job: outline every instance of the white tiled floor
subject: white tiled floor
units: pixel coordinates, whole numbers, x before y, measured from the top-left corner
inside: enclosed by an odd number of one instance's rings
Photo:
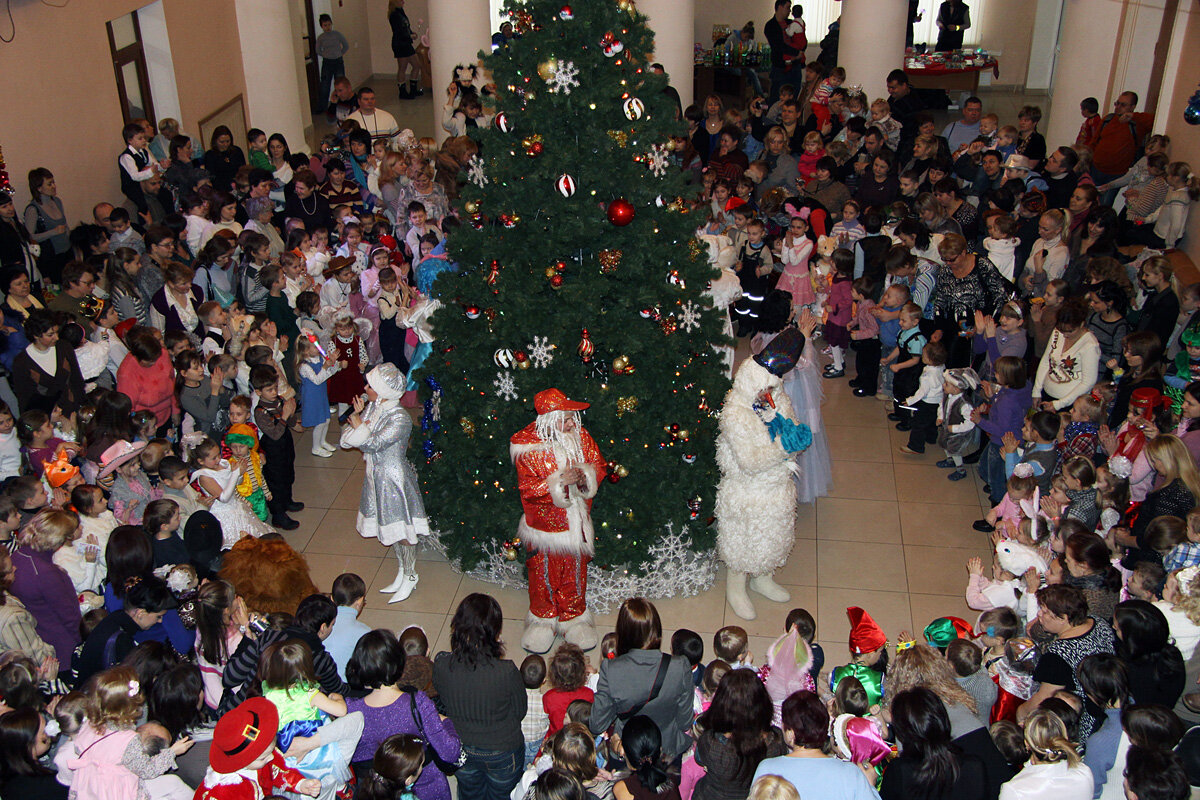
[[[918,630],[938,616],[953,614],[973,619],[961,595],[966,582],[965,561],[972,556],[988,556],[988,539],[969,527],[987,508],[975,474],[955,484],[933,465],[941,453],[915,457],[895,451],[904,438],[890,427],[883,402],[853,397],[845,380],[826,381],[825,417],[834,460],[834,483],[831,495],[798,509],[797,542],[788,562],[775,576],[794,595],[791,604],[776,604],[756,597],[759,619],[748,623],[736,617],[725,602],[723,578],[699,597],[664,599],[657,603],[667,634],[684,625],[697,631],[710,643],[714,632],[726,624],[741,624],[751,636],[757,655],[782,631],[783,617],[791,606],[806,606],[818,621],[818,638],[835,664],[844,656],[848,631],[845,607],[858,604],[869,610],[893,640],[902,629]],[[315,583],[325,591],[342,571],[359,573],[369,585],[364,622],[398,630],[411,624],[422,625],[435,651],[449,646],[449,619],[458,601],[474,590],[488,592],[499,599],[505,619],[504,635],[513,658],[522,658],[519,643],[528,601],[523,591],[506,590],[459,575],[436,552],[420,552],[420,584],[407,602],[389,606],[378,589],[392,580],[394,563],[374,540],[364,540],[355,532],[354,523],[363,466],[356,453],[342,452],[327,460],[311,456],[306,441],[297,444],[298,497],[309,505],[298,517],[303,525],[286,538],[306,554]],[[615,614],[598,615],[600,631],[612,629]],[[515,523],[518,512],[516,508],[499,511],[512,514]]]

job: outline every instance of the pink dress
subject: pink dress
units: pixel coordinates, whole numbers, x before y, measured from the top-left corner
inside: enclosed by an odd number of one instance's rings
[[[812,240],[805,236],[800,238],[791,246],[784,243],[781,250],[781,260],[784,267],[775,289],[791,293],[793,307],[812,305],[816,302],[816,295],[812,283],[809,267],[809,260],[814,248]]]

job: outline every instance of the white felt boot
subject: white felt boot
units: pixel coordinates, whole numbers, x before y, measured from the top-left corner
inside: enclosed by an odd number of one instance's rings
[[[749,580],[749,588],[754,591],[762,595],[771,601],[783,603],[790,601],[791,597],[789,592],[774,581],[771,574],[767,574],[754,577]]]
[[[557,631],[567,642],[575,645],[586,651],[593,649],[599,643],[593,616],[590,610],[586,610],[583,614],[569,620],[564,621],[560,619],[557,625]]]
[[[745,620],[753,620],[757,617],[753,604],[746,591],[747,581],[747,574],[743,572],[728,572],[727,577],[726,599],[731,608],[737,616]]]
[[[557,618],[544,618],[536,616],[530,610],[527,614],[525,629],[521,641],[523,649],[531,653],[543,654],[549,651],[554,644],[557,622]]]

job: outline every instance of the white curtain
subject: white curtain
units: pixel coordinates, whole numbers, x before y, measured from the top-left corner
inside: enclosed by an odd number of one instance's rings
[[[817,45],[826,34],[829,26],[841,14],[841,3],[836,0],[803,0],[804,14],[807,35],[810,45]],[[919,8],[923,15],[921,20],[914,27],[914,43],[926,42],[932,48],[937,38],[936,17],[942,0],[920,0]],[[982,8],[988,0],[966,0],[972,25],[964,33],[964,47],[986,46],[987,42],[980,42],[978,37],[982,15]],[[888,0],[892,2],[904,2],[904,0]]]

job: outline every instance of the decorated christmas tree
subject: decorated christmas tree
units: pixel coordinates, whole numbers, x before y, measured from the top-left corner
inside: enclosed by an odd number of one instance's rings
[[[429,512],[450,558],[468,571],[522,556],[513,542],[521,509],[508,447],[510,437],[534,419],[533,396],[549,386],[592,405],[582,419],[609,463],[609,476],[595,500],[596,555],[591,569],[638,576],[657,569],[665,551],[678,556],[679,545],[705,555],[716,537],[710,524],[718,475],[714,460],[715,416],[728,385],[715,345],[724,343],[721,317],[704,294],[715,273],[693,233],[704,217],[687,205],[696,192],[672,163],[670,135],[685,136],[662,75],[651,73],[652,34],[631,0],[593,0],[565,6],[562,0],[532,0],[507,7],[520,37],[484,58],[497,90],[493,124],[475,132],[481,153],[471,161],[460,204],[465,225],[451,235],[448,248],[460,271],[442,273],[432,291],[444,305],[433,315],[433,351],[417,374],[425,404],[418,467]]]

